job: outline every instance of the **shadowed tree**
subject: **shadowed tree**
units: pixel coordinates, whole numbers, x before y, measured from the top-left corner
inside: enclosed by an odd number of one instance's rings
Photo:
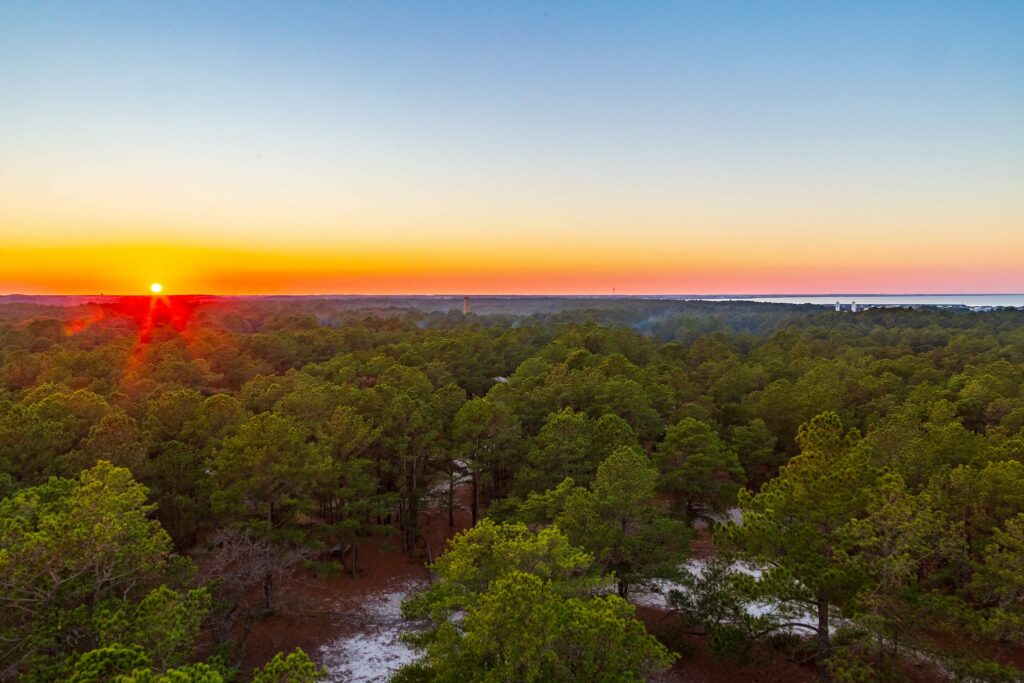
[[[778,477],[765,484],[758,494],[742,491],[738,500],[744,523],[727,528],[727,537],[732,545],[764,571],[758,586],[766,596],[781,603],[794,603],[813,611],[816,616],[817,662],[819,676],[823,681],[831,678],[831,620],[833,608],[848,603],[863,587],[864,573],[844,551],[852,521],[866,512],[872,486],[878,481],[878,472],[870,466],[867,450],[859,444],[859,435],[854,431],[846,433],[839,416],[825,412],[799,428],[798,441],[802,452],[783,467]]]
[[[473,524],[477,523],[480,512],[480,495],[484,478],[489,479],[497,495],[501,495],[509,479],[509,474],[515,467],[510,461],[519,437],[519,423],[510,409],[505,404],[492,402],[485,398],[475,398],[462,405],[455,417],[453,431],[453,438],[457,444],[472,487],[471,511]]]
[[[129,603],[141,600],[167,577],[172,568],[170,539],[157,522],[149,518],[153,506],[146,505],[147,489],[133,480],[129,471],[104,461],[85,471],[76,480],[50,479],[46,484],[21,490],[0,501],[0,648],[0,671],[6,679],[20,674],[34,680],[55,680],[77,653],[101,645],[105,620],[135,633],[139,645],[171,644],[174,635],[168,629],[162,641],[139,633],[136,616],[148,614],[150,626],[158,614],[168,614],[155,603],[166,604],[173,593],[166,591],[136,607]],[[170,661],[174,654],[164,648],[162,656]]]
[[[214,510],[231,519],[259,522],[269,531],[291,521],[296,513],[311,510],[314,484],[322,478],[330,464],[314,445],[306,441],[303,430],[290,419],[269,413],[262,413],[251,418],[241,425],[237,434],[225,440],[214,456],[213,465],[218,488],[213,495]]]
[[[523,525],[496,525],[487,519],[454,539],[448,552],[433,566],[438,578],[432,585],[402,606],[405,614],[429,620],[429,628],[406,637],[423,656],[397,674],[395,681],[447,680],[456,681],[642,681],[650,674],[668,667],[673,659],[634,617],[634,608],[616,596],[588,597],[600,579],[589,578],[591,558],[553,528],[533,534]]]
[[[555,518],[556,525],[575,544],[593,554],[596,562],[606,570],[614,573],[619,597],[626,598],[631,585],[652,578],[674,576],[685,557],[690,530],[686,524],[669,518],[656,494],[657,470],[644,453],[627,447],[619,447],[599,467],[591,489],[577,488],[566,497],[563,510]]]
[[[315,508],[314,496],[318,486],[328,475],[332,463],[313,444],[306,441],[304,430],[290,419],[269,413],[262,413],[251,418],[240,427],[237,434],[226,439],[215,454],[213,464],[217,488],[211,497],[214,512],[230,523],[259,534],[273,544],[266,552],[276,554],[282,552],[276,545],[286,540],[308,545],[309,539],[305,528],[297,525],[300,516],[310,512]],[[269,568],[264,577],[263,589],[267,612],[273,609],[274,573]]]
[[[677,496],[688,519],[693,519],[704,511],[721,511],[735,503],[736,495],[746,478],[737,456],[721,439],[710,424],[693,418],[685,418],[668,430],[664,440],[658,447],[657,456],[659,469],[662,473],[661,488]]]

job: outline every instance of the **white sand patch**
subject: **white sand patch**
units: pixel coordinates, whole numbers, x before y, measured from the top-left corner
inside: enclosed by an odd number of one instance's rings
[[[662,609],[670,609],[668,594],[673,590],[684,592],[688,590],[685,586],[672,581],[656,580],[652,584],[650,589],[635,590],[630,596],[630,601],[637,605]],[[785,616],[785,621],[817,627],[817,615],[810,611],[794,613],[792,606],[788,610],[782,605],[777,603],[758,601],[745,602],[744,608],[748,614],[758,617],[772,615]],[[760,578],[762,574],[761,569],[745,563],[737,563],[732,567],[737,572]],[[700,576],[705,569],[706,561],[699,559],[686,561],[684,568],[692,574]],[[804,634],[805,630],[798,627],[787,627],[782,630]]]
[[[426,580],[411,580],[389,589],[368,594],[362,600],[359,611],[350,617],[360,625],[357,631],[341,637],[320,647],[317,652],[317,659],[328,670],[328,680],[332,683],[352,682],[365,683],[385,683],[402,666],[415,660],[415,653],[398,638],[408,625],[401,615],[401,602],[426,585]]]

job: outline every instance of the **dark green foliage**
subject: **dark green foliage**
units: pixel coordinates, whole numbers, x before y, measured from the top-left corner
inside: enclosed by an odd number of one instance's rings
[[[590,569],[591,557],[571,544],[554,528],[534,534],[521,525],[496,525],[485,519],[477,527],[457,537],[446,554],[433,567],[438,577],[433,585],[403,606],[408,615],[431,620],[428,628],[407,638],[424,656],[397,676],[399,681],[643,681],[649,673],[666,668],[673,659],[633,616],[633,607],[616,596],[589,597],[591,589],[599,584]]]
[[[595,620],[594,638],[607,638],[626,611],[565,587],[620,579],[620,590],[676,570],[690,532],[688,524],[724,519],[738,501],[746,519],[733,540],[746,570],[763,570],[761,582],[727,567],[686,578],[677,603],[691,624],[710,632],[717,648],[738,653],[774,633],[794,652],[807,645],[780,623],[810,607],[829,621],[825,673],[838,677],[891,676],[908,660],[930,657],[957,674],[995,680],[1013,675],[982,657],[1021,643],[1020,519],[1024,512],[1024,313],[879,309],[843,316],[816,307],[720,302],[474,297],[472,315],[462,316],[456,299],[242,299],[191,304],[186,326],[136,317],[132,303],[51,307],[22,304],[0,305],[0,560],[1,600],[28,594],[46,597],[30,615],[4,609],[0,624],[13,646],[0,652],[4,668],[51,680],[78,665],[124,667],[140,651],[148,663],[122,674],[136,680],[213,680],[230,674],[212,665],[190,665],[199,615],[218,643],[271,608],[275,587],[320,550],[335,549],[343,558],[319,559],[358,574],[360,546],[397,539],[410,557],[438,557],[422,527],[426,512],[446,508],[453,525],[463,503],[472,517],[524,520],[513,534],[547,534],[553,524],[592,557],[575,578],[512,579],[470,622],[483,635],[508,622],[498,606],[529,595],[515,622],[559,625]],[[219,576],[200,592],[170,553],[207,545]],[[451,653],[492,663],[515,654],[460,637]],[[558,657],[587,672],[588,644],[565,637],[582,659],[551,644]],[[773,603],[773,615],[752,620],[739,609],[750,598]],[[504,673],[559,678],[564,673],[518,663]],[[427,680],[444,668],[433,659],[401,675]],[[98,485],[107,498],[81,513],[86,489]],[[516,632],[523,653],[544,639]],[[549,590],[580,604],[551,607]],[[98,566],[112,580],[87,582]],[[60,587],[39,589],[44,575]]]
[[[214,456],[212,464],[218,486],[212,497],[214,511],[230,519],[246,520],[270,530],[293,521],[297,515],[312,508],[311,495],[315,485],[326,473],[329,463],[305,437],[302,429],[294,420],[271,413],[262,413],[251,418],[240,426],[237,434],[226,439]]]
[[[677,497],[688,519],[692,519],[703,513],[721,511],[735,503],[736,495],[745,479],[744,471],[737,456],[718,435],[711,424],[688,417],[669,428],[657,451],[658,464],[662,474],[662,488]]]
[[[798,439],[802,451],[784,467],[777,478],[770,481],[755,496],[744,491],[740,496],[740,508],[743,514],[743,524],[729,528],[729,542],[766,569],[759,583],[765,593],[778,601],[794,603],[817,616],[818,668],[824,678],[828,673],[830,652],[830,621],[833,607],[846,605],[862,588],[865,578],[863,569],[841,552],[848,526],[868,509],[868,492],[880,476],[870,465],[856,432],[846,432],[839,417],[833,413],[824,413],[800,428]]]
[[[134,481],[128,471],[102,461],[75,480],[52,479],[41,486],[24,489],[0,502],[0,634],[7,645],[0,666],[7,675],[17,672],[32,680],[52,679],[67,668],[76,654],[97,646],[118,643],[137,646],[150,657],[169,664],[182,661],[190,653],[209,599],[204,591],[180,593],[159,584],[172,579],[175,567],[170,556],[170,540],[157,521],[149,519],[145,488]]]
[[[619,596],[626,598],[631,585],[657,578],[674,578],[685,556],[691,530],[686,524],[668,517],[665,506],[656,497],[657,470],[644,453],[621,445],[599,466],[591,489],[576,488],[567,494],[553,520],[558,529],[565,533],[570,541],[593,554],[597,563],[606,571],[614,574]],[[561,492],[556,488],[553,496],[561,497]]]

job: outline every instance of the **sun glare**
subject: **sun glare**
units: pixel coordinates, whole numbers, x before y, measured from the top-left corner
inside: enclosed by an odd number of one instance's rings
[[[154,294],[160,294],[163,289],[162,285],[159,283],[152,283],[150,286],[150,291]]]

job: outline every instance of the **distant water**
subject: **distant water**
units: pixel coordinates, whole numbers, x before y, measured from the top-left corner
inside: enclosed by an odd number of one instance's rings
[[[877,295],[835,294],[818,296],[732,296],[710,297],[665,297],[669,298],[691,298],[705,300],[726,300],[774,303],[833,305],[838,301],[845,307],[855,301],[858,305],[875,306],[924,305],[982,307],[1024,307],[1024,294],[960,295],[955,294],[943,295]]]

